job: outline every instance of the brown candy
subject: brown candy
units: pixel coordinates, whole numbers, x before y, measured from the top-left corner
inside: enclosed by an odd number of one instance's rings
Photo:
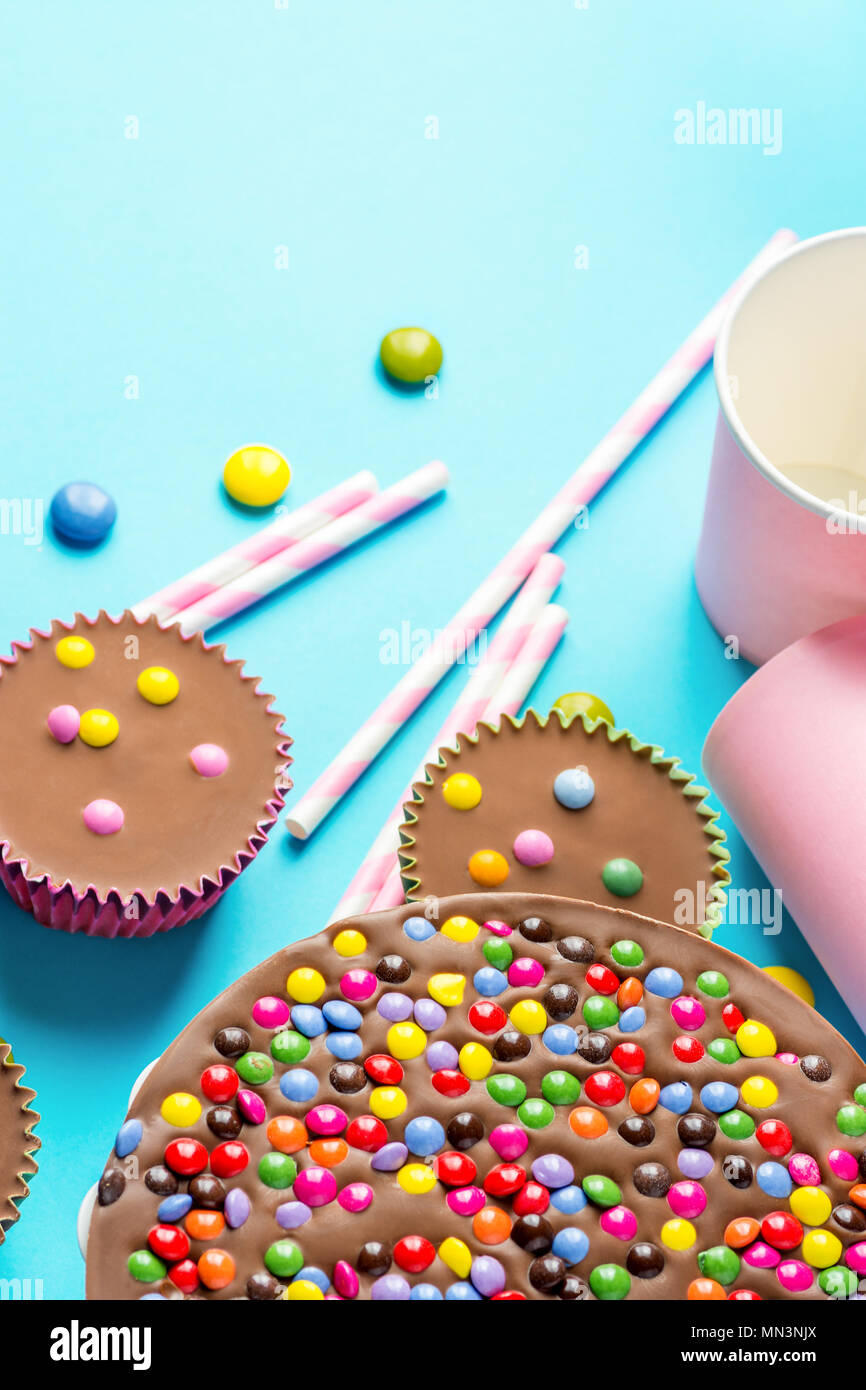
[[[655,1128],[651,1120],[646,1117],[632,1116],[623,1121],[618,1128],[618,1134],[630,1144],[636,1147],[644,1147],[652,1143],[655,1137]]]
[[[550,1222],[540,1214],[531,1213],[519,1218],[512,1227],[511,1238],[521,1248],[534,1255],[546,1254],[552,1248],[554,1232]]]
[[[101,1206],[110,1206],[122,1196],[126,1185],[126,1180],[123,1172],[117,1167],[106,1171],[102,1176],[98,1185],[98,1201]]]
[[[531,942],[542,943],[550,942],[553,938],[553,931],[549,923],[539,917],[527,917],[518,924],[518,930],[523,937]]]
[[[387,1273],[392,1261],[392,1248],[388,1243],[374,1240],[366,1243],[361,1249],[357,1258],[357,1266],[358,1270],[374,1278],[378,1278]]]
[[[636,1277],[645,1279],[657,1277],[663,1270],[665,1262],[662,1252],[655,1246],[648,1242],[639,1242],[630,1249],[626,1262],[626,1267],[629,1273]]]
[[[833,1209],[832,1218],[839,1227],[847,1232],[858,1234],[866,1230],[866,1214],[858,1208],[846,1203],[838,1205]]]
[[[227,1106],[218,1106],[208,1110],[206,1119],[209,1128],[219,1139],[230,1139],[235,1138],[240,1134],[242,1127],[242,1120],[237,1111]]]
[[[810,1080],[821,1083],[829,1080],[832,1075],[832,1067],[827,1058],[817,1054],[810,1054],[801,1058],[800,1063],[801,1070]]]
[[[485,1134],[484,1124],[476,1114],[464,1111],[454,1116],[448,1124],[446,1132],[449,1142],[453,1148],[462,1151],[466,1151],[482,1140]]]
[[[403,983],[410,978],[412,971],[408,962],[398,954],[389,954],[382,957],[378,962],[375,969],[376,976],[381,981],[387,983]]]
[[[670,1171],[662,1164],[651,1160],[642,1164],[635,1168],[633,1175],[634,1186],[643,1195],[649,1197],[664,1197],[669,1190],[673,1181]]]
[[[556,947],[558,952],[565,960],[575,963],[592,963],[595,959],[595,949],[591,942],[582,936],[572,935],[559,940]]]
[[[738,1189],[744,1190],[750,1187],[753,1177],[753,1171],[751,1163],[741,1155],[726,1155],[722,1161],[722,1171],[724,1176],[731,1185]]]
[[[233,1058],[241,1055],[250,1049],[251,1041],[249,1033],[243,1028],[236,1026],[230,1026],[220,1030],[216,1035],[213,1041],[214,1048],[224,1057]]]
[[[497,1061],[510,1062],[518,1061],[529,1055],[531,1048],[531,1040],[527,1035],[514,1030],[507,1030],[498,1037],[493,1047],[493,1054]]]
[[[592,1064],[598,1064],[608,1061],[613,1049],[613,1040],[603,1033],[599,1032],[590,1032],[581,1036],[578,1041],[577,1051],[584,1060]]]
[[[533,1287],[544,1293],[553,1293],[562,1282],[567,1272],[566,1266],[563,1260],[551,1254],[547,1254],[533,1260],[529,1267],[528,1276]]]
[[[200,1174],[192,1179],[189,1184],[189,1193],[197,1207],[207,1209],[218,1209],[223,1206],[226,1196],[226,1188],[220,1179],[210,1174]]]
[[[709,1146],[715,1137],[717,1130],[716,1123],[710,1116],[698,1113],[691,1113],[681,1117],[677,1125],[677,1131],[680,1142],[686,1147],[705,1148]]]
[[[178,1191],[178,1179],[169,1169],[161,1164],[149,1168],[145,1174],[145,1184],[152,1191],[162,1196],[173,1195]]]
[[[547,990],[542,1001],[545,1009],[550,1018],[555,1022],[563,1022],[573,1015],[579,1004],[579,993],[574,987],[564,983],[555,983]]]
[[[363,1090],[367,1083],[368,1078],[364,1068],[352,1062],[344,1061],[332,1066],[329,1073],[330,1084],[339,1094],[353,1094]]]
[[[285,1287],[279,1283],[277,1279],[265,1272],[260,1272],[252,1275],[247,1281],[246,1287],[247,1297],[253,1301],[275,1300],[281,1297]]]

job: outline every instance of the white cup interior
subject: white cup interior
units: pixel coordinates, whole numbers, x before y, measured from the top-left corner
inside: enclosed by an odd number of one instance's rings
[[[866,227],[806,242],[769,271],[744,297],[729,320],[717,363],[717,380],[724,410],[743,447],[760,466],[771,465],[790,483],[836,511],[866,512]]]

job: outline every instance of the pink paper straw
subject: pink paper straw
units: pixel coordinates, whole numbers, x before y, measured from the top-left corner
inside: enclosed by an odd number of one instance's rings
[[[314,568],[332,559],[359,541],[418,507],[446,487],[449,480],[448,470],[442,461],[433,461],[334,520],[306,540],[300,541],[181,611],[176,617],[184,635],[205,630],[240,612],[276,590],[296,580]]]
[[[136,604],[132,611],[141,620],[153,614],[164,622],[188,607],[208,597],[225,584],[237,578],[301,540],[318,531],[336,518],[354,509],[378,492],[378,484],[373,472],[362,470],[310,502],[284,513],[243,541],[192,570],[185,576]]]
[[[483,721],[498,724],[504,714],[517,714],[559,642],[569,619],[567,611],[558,604],[549,604],[542,611],[520,650],[516,654],[483,712]],[[411,798],[411,787],[400,805],[390,861],[382,886],[367,910],[378,911],[400,905],[405,899],[396,846],[399,841],[399,826],[404,820],[403,804]],[[450,720],[444,727],[438,743],[431,749],[412,782],[422,781],[425,765],[437,761],[440,748],[455,746],[457,733],[473,734],[477,720],[470,725],[459,724],[455,719],[453,730],[449,729]]]
[[[477,636],[507,601],[544,552],[550,549],[571,526],[580,508],[590,502],[643,441],[708,362],[729,301],[745,281],[761,273],[797,237],[785,229],[777,233],[644,390],[448,624],[445,629],[350,740],[289,813],[286,824],[293,835],[304,840],[316,829]]]

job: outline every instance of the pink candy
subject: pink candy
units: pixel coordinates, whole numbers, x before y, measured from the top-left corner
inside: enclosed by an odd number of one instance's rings
[[[774,1268],[779,1265],[781,1257],[778,1251],[762,1241],[756,1241],[742,1252],[742,1259],[752,1267],[766,1269]]]
[[[87,804],[84,808],[82,814],[86,827],[95,834],[104,835],[117,833],[122,827],[124,823],[124,814],[119,804],[107,799],[96,799]]]
[[[307,1128],[315,1133],[327,1136],[339,1135],[345,1129],[348,1123],[348,1115],[339,1107],[328,1104],[324,1104],[314,1107],[307,1115],[305,1121]]]
[[[622,1240],[631,1241],[637,1232],[637,1218],[631,1210],[624,1206],[620,1205],[605,1210],[602,1214],[600,1220],[601,1227],[606,1233]]]
[[[799,1061],[798,1055],[790,1052],[780,1052],[775,1055],[776,1060],[788,1065],[797,1065]]]
[[[512,934],[512,928],[505,923],[495,919],[484,921],[483,925],[484,929],[488,930],[494,934],[501,937],[506,937]]]
[[[866,1241],[859,1241],[848,1248],[845,1254],[845,1259],[848,1266],[858,1274],[866,1274]]]
[[[259,1095],[252,1090],[244,1088],[237,1092],[237,1105],[246,1120],[251,1123],[258,1125],[264,1122],[267,1114],[265,1104]]]
[[[799,1185],[820,1186],[821,1182],[820,1168],[813,1156],[802,1153],[794,1153],[788,1162],[788,1171],[793,1180]]]
[[[813,1281],[813,1271],[802,1261],[795,1259],[785,1259],[778,1267],[776,1271],[777,1277],[781,1285],[787,1290],[794,1292],[801,1292],[811,1288]]]
[[[294,1195],[297,1200],[312,1208],[326,1205],[333,1201],[337,1194],[337,1183],[332,1171],[319,1167],[312,1167],[302,1170],[297,1174],[293,1186]]]
[[[229,757],[225,750],[219,745],[208,743],[203,743],[194,747],[190,752],[189,757],[194,770],[201,776],[207,778],[218,777],[226,771],[229,763]]]
[[[341,991],[346,998],[352,1001],[362,1001],[367,999],[375,992],[378,982],[375,975],[370,971],[360,968],[347,971],[342,977],[340,983]]]
[[[508,970],[508,980],[510,985],[514,987],[531,988],[537,986],[544,978],[544,968],[539,961],[528,957],[519,957],[513,961]]]
[[[253,1020],[262,1027],[268,1029],[275,1029],[284,1027],[289,1021],[291,1011],[289,1005],[283,1000],[274,996],[265,996],[258,999],[253,1006],[251,1011]]]
[[[354,1182],[341,1189],[337,1197],[338,1204],[345,1210],[352,1213],[357,1213],[363,1211],[371,1204],[374,1195],[372,1187],[365,1182]],[[297,1192],[297,1179],[294,1187]]]
[[[681,996],[673,1001],[670,1007],[671,1014],[676,1023],[686,1031],[695,1031],[701,1028],[706,1020],[706,1013],[700,1001],[690,996]]]
[[[507,1162],[516,1161],[526,1150],[529,1142],[527,1133],[519,1126],[507,1123],[498,1126],[491,1131],[488,1141],[490,1145],[502,1160]]]
[[[455,1214],[466,1217],[474,1215],[485,1206],[486,1198],[483,1190],[475,1186],[450,1190],[446,1196],[446,1203]]]
[[[828,1163],[833,1173],[844,1181],[855,1181],[860,1173],[856,1158],[848,1151],[841,1149],[832,1149],[828,1154]]]
[[[78,733],[80,725],[80,716],[78,711],[73,705],[62,705],[54,708],[49,712],[46,722],[49,730],[55,740],[62,744],[67,744],[73,741]]]
[[[527,867],[539,867],[551,861],[554,855],[554,845],[552,839],[545,832],[534,829],[529,829],[519,833],[513,843],[513,853],[518,862]]]
[[[359,1278],[353,1267],[344,1260],[338,1260],[334,1266],[333,1283],[336,1290],[342,1297],[352,1299],[356,1297],[359,1291]]]
[[[688,1180],[674,1183],[667,1193],[668,1205],[676,1216],[689,1219],[699,1215],[705,1210],[707,1203],[706,1193],[699,1183]]]

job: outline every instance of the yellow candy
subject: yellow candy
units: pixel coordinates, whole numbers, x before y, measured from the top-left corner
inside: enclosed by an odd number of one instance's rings
[[[789,1199],[792,1212],[803,1224],[811,1226],[818,1226],[828,1219],[832,1209],[832,1204],[828,1195],[820,1188],[808,1185],[794,1189]]]
[[[115,716],[107,710],[94,708],[83,712],[80,719],[79,736],[84,743],[92,747],[102,747],[107,746],[114,742],[119,732],[119,724]]]
[[[137,689],[144,699],[155,705],[164,705],[172,702],[178,696],[180,685],[177,676],[167,668],[159,666],[147,667],[140,673],[137,679]]]
[[[482,1043],[468,1042],[460,1049],[458,1060],[459,1069],[469,1080],[480,1080],[487,1076],[493,1066],[493,1058],[491,1053]]]
[[[351,929],[344,929],[337,934],[332,944],[337,953],[343,957],[353,957],[361,954],[366,950],[367,942],[365,936],[359,931]]]
[[[398,1171],[397,1176],[398,1185],[409,1195],[422,1195],[430,1192],[437,1184],[436,1174],[432,1168],[425,1164],[416,1162],[405,1165]]]
[[[73,669],[80,669],[87,666],[94,660],[95,650],[91,642],[85,638],[77,636],[68,636],[59,640],[55,647],[55,654],[58,661],[66,667]]]
[[[448,777],[442,786],[442,795],[447,804],[455,809],[464,810],[472,809],[479,804],[482,797],[482,790],[480,782],[471,774],[461,773],[456,773]]]
[[[507,860],[496,850],[481,850],[474,853],[468,861],[468,870],[473,881],[484,887],[498,887],[509,875],[509,866]]]
[[[444,1006],[449,1007],[457,1006],[462,1003],[466,981],[465,975],[451,973],[440,973],[432,976],[428,982],[428,992],[433,999]]]
[[[398,1087],[381,1086],[373,1089],[369,1098],[370,1111],[379,1118],[385,1120],[394,1118],[403,1113],[407,1105],[407,1097],[404,1091]]]
[[[764,1024],[752,1019],[746,1019],[736,1032],[736,1042],[742,1054],[751,1058],[774,1056],[778,1050],[775,1037],[771,1030]]]
[[[815,1268],[824,1269],[837,1264],[841,1256],[843,1247],[841,1241],[831,1232],[822,1229],[809,1231],[804,1237],[802,1244],[802,1256],[805,1262]]]
[[[778,1098],[778,1087],[769,1078],[762,1076],[751,1076],[744,1081],[741,1088],[741,1097],[745,1103],[755,1108],[766,1108],[773,1105]]]
[[[661,1240],[670,1249],[679,1251],[688,1249],[695,1244],[697,1237],[696,1229],[690,1221],[678,1218],[674,1218],[665,1222],[661,1229]]]
[[[202,1113],[202,1107],[198,1099],[190,1093],[177,1092],[166,1097],[161,1106],[161,1115],[166,1122],[179,1128],[186,1128],[196,1123]]]
[[[810,1005],[814,1007],[815,1001],[815,994],[811,985],[802,974],[790,967],[774,965],[763,967],[764,972],[772,977]]]
[[[468,1277],[472,1262],[472,1256],[469,1248],[465,1242],[455,1237],[447,1237],[438,1248],[438,1254],[440,1258],[461,1280]]]
[[[456,916],[446,919],[440,930],[440,934],[456,942],[467,943],[475,939],[480,930],[479,924],[470,918],[463,916]]]
[[[325,988],[325,980],[319,971],[309,967],[300,967],[292,971],[287,980],[286,990],[290,997],[297,1002],[305,1004],[314,1002],[321,996]]]
[[[509,1015],[511,1021],[518,1030],[525,1034],[538,1034],[544,1031],[548,1025],[547,1015],[542,1005],[533,999],[525,999],[517,1002],[512,1008]]]
[[[324,1301],[324,1295],[319,1286],[310,1280],[302,1279],[295,1279],[286,1289],[282,1297],[288,1301]]]
[[[231,455],[224,465],[223,480],[226,490],[233,499],[246,506],[263,507],[276,503],[289,485],[291,474],[288,462],[275,450],[265,445],[249,445],[241,448]]]
[[[387,1048],[390,1055],[399,1060],[406,1060],[415,1058],[423,1053],[427,1044],[427,1036],[418,1025],[412,1022],[401,1022],[393,1025],[389,1028],[386,1036]]]

